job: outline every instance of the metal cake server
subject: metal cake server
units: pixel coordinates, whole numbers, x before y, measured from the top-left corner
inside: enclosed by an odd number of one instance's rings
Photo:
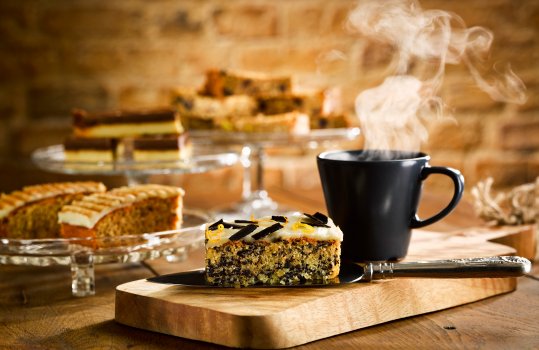
[[[491,257],[441,260],[396,263],[386,262],[375,262],[360,264],[342,262],[338,278],[328,283],[305,282],[292,285],[257,285],[249,287],[315,287],[347,283],[364,282],[375,280],[399,278],[487,278],[518,277],[530,272],[531,268],[531,262],[525,258],[512,256]],[[190,271],[164,275],[148,278],[147,281],[158,283],[194,287],[208,287],[219,288],[206,283],[204,269]]]

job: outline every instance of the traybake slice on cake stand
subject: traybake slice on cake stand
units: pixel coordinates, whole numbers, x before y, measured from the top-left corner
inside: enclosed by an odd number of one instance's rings
[[[81,198],[85,195],[104,192],[106,189],[102,183],[96,182],[65,182],[61,183],[52,183],[28,186],[19,191],[15,191],[9,194],[0,194],[0,237],[4,237],[22,239],[45,238],[56,238],[60,236],[60,226],[58,222],[58,213],[63,206]]]
[[[61,235],[66,238],[103,238],[156,232],[179,229],[182,223],[182,207],[184,191],[180,188],[171,186],[149,184],[117,188],[104,193],[91,195],[74,202],[70,205],[64,206],[58,215],[61,226]]]

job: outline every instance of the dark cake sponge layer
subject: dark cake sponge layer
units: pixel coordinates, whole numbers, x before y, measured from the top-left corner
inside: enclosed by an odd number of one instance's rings
[[[306,281],[329,282],[339,274],[340,241],[324,241],[307,238],[296,238],[287,240],[244,242],[246,241],[230,241],[220,246],[211,247],[206,249],[206,277],[209,284],[238,287],[259,284],[282,285],[291,285]]]

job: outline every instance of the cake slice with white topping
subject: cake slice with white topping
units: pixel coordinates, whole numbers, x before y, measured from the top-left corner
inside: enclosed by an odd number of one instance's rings
[[[148,233],[178,229],[182,226],[182,204],[184,192],[181,188],[171,186],[148,184],[113,189],[107,192],[90,195],[63,207],[58,216],[61,227],[61,235],[66,238],[80,237],[85,238],[99,238]]]
[[[239,287],[259,284],[280,285],[290,285],[307,282],[329,282],[338,276],[340,265],[340,245],[343,238],[342,231],[326,216],[320,213],[312,215],[299,213],[289,216],[273,216],[250,220],[236,220],[232,222],[218,221],[206,226],[206,279],[209,284],[231,287]]]
[[[106,189],[103,183],[88,181],[86,182],[73,182],[51,183],[28,186],[19,191],[15,191],[8,194],[0,194],[0,237],[23,239],[46,238],[56,238],[60,236],[60,226],[58,223],[58,213],[63,206],[81,198],[85,195],[104,192]]]

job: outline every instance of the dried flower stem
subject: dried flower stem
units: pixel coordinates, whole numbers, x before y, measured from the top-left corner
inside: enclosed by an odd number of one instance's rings
[[[493,198],[491,194],[491,190],[493,182],[493,178],[488,178],[484,181],[479,182],[472,190],[472,194],[475,199],[475,208],[479,216],[483,219],[487,221],[502,225],[514,225],[534,223],[539,222],[539,176],[534,183],[525,184],[514,188],[508,193],[499,193]]]

